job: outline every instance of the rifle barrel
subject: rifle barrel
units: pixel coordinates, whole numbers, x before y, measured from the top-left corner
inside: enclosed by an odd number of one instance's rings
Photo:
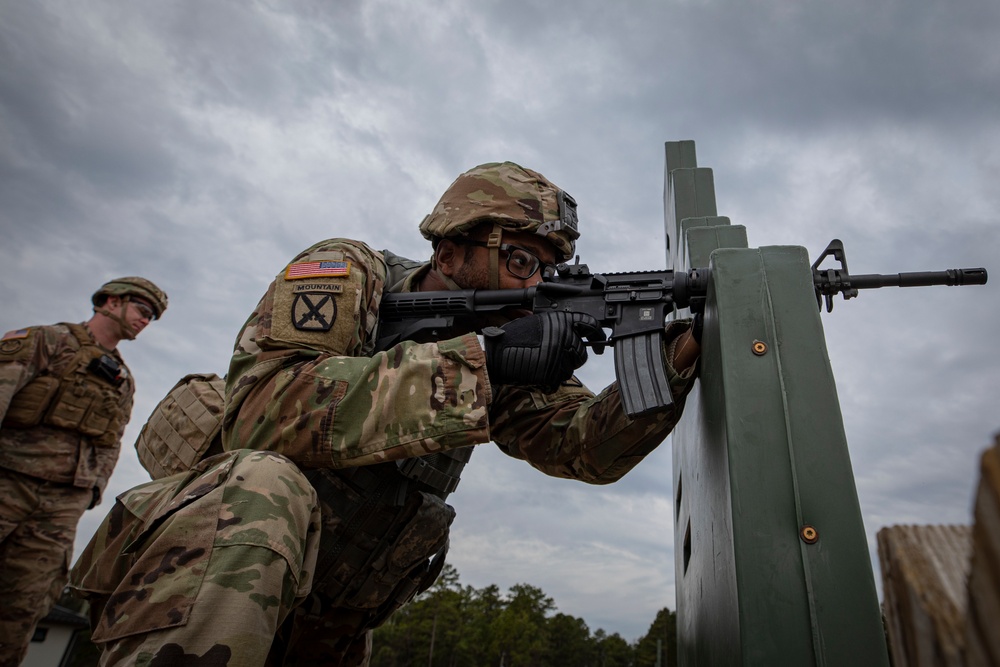
[[[893,274],[873,274],[853,275],[849,277],[848,281],[851,287],[862,289],[868,289],[884,287],[919,287],[939,285],[953,286],[974,285],[982,285],[987,283],[987,272],[985,268],[964,268],[941,271],[913,272]]]

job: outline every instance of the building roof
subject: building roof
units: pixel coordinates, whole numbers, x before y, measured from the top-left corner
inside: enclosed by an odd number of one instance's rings
[[[65,607],[58,605],[54,605],[48,614],[42,619],[41,623],[65,625],[82,628],[89,627],[89,620],[86,616]]]

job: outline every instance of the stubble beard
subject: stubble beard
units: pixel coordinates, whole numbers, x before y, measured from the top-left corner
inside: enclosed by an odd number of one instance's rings
[[[489,273],[489,267],[471,261],[470,253],[466,252],[466,261],[456,270],[453,280],[464,289],[471,289],[484,290],[490,288]],[[515,318],[530,314],[530,311],[515,310],[517,311],[501,311],[477,318],[477,331],[486,326],[500,326],[509,322]]]
[[[464,289],[489,289],[489,269],[480,264],[476,264],[466,261],[457,270],[454,277],[455,282]]]

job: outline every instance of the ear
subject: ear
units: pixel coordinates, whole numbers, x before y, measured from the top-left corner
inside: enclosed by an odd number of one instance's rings
[[[464,255],[457,244],[447,239],[443,239],[439,242],[435,253],[435,257],[438,270],[444,275],[452,278],[464,259]]]

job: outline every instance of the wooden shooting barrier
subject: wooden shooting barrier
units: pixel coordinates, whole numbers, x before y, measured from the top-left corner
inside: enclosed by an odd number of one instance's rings
[[[687,401],[684,417],[672,436],[678,653],[681,665],[889,665],[874,577],[836,390],[814,291],[811,264],[806,249],[795,246],[748,247],[746,228],[717,215],[712,170],[697,167],[694,141],[666,143],[665,205],[669,263],[676,271],[705,266],[712,270],[705,310],[700,379]]]

